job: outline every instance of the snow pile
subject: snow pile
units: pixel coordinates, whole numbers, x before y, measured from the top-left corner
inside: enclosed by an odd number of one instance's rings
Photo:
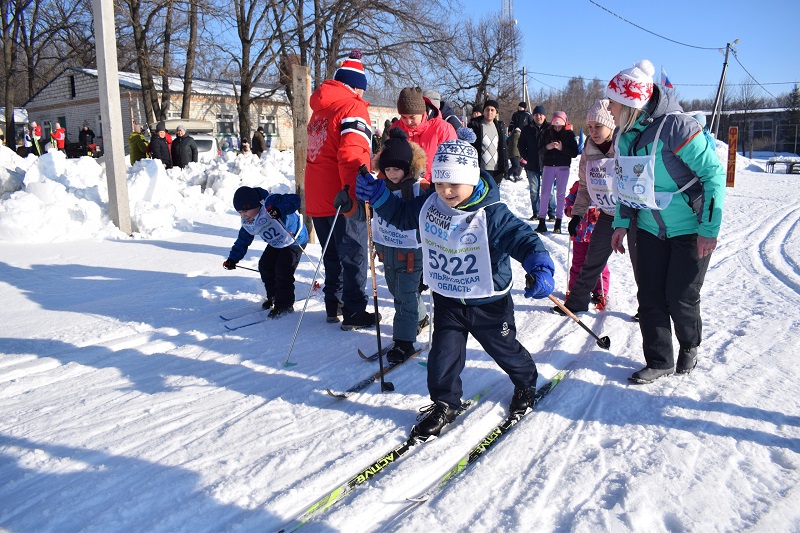
[[[108,188],[103,160],[86,157],[69,160],[63,152],[51,151],[39,157],[30,154],[25,160],[4,145],[0,150],[0,241],[33,243],[56,242],[90,238],[126,238],[110,221]],[[231,209],[231,197],[240,185],[259,186],[274,192],[285,193],[294,191],[293,153],[270,150],[259,159],[252,155],[236,155],[228,151],[208,165],[193,163],[182,169],[177,168],[166,170],[157,161],[145,159],[127,168],[128,195],[133,232],[136,238],[162,238],[179,229],[190,230],[198,209],[220,213]]]

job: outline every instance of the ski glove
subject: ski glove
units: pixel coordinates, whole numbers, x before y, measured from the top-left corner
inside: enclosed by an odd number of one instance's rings
[[[368,173],[366,175],[359,173],[356,180],[356,196],[363,201],[369,201],[374,207],[378,207],[384,203],[385,199],[384,195],[388,195],[388,191],[383,180],[376,179],[375,177]]]
[[[554,291],[554,264],[548,253],[533,253],[526,258],[523,262],[523,267],[528,274],[526,277],[526,288],[524,293],[526,297],[536,299],[546,298]]]
[[[570,236],[575,237],[577,236],[577,229],[579,224],[581,220],[581,217],[576,215],[577,216],[572,216],[570,221],[568,225],[568,232]]]
[[[237,262],[230,260],[232,259],[227,259],[227,260],[223,262],[223,267],[228,270],[232,270],[236,268],[236,266]]]
[[[345,213],[350,212],[352,208],[352,200],[349,194],[349,187],[346,187],[337,193],[334,199],[334,207],[341,210],[339,212]]]

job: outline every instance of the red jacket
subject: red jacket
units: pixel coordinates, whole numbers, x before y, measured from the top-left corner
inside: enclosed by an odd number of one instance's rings
[[[52,139],[56,142],[56,146],[59,150],[63,150],[65,146],[66,131],[65,128],[59,128],[52,132],[51,135]]]
[[[308,125],[308,146],[305,177],[306,212],[311,217],[335,216],[336,210],[333,205],[334,197],[346,184],[350,184],[350,195],[353,200],[353,214],[357,206],[355,192],[355,182],[360,165],[370,165],[372,131],[368,110],[369,104],[342,82],[327,79],[310,97],[312,115]]]
[[[427,157],[426,171],[423,177],[425,181],[430,182],[431,178],[431,168],[434,157],[439,144],[447,140],[457,139],[456,133],[453,127],[446,121],[438,117],[428,118],[423,114],[423,121],[415,129],[411,130],[402,120],[398,120],[392,127],[399,127],[405,131],[408,135],[408,140],[419,144],[425,152]]]

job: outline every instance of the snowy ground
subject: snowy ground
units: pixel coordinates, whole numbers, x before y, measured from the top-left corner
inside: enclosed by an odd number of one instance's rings
[[[131,201],[137,235],[128,239],[109,226],[103,170],[92,160],[66,161],[53,156],[22,162],[1,149],[0,252],[0,527],[13,532],[272,531],[405,438],[427,396],[424,366],[409,364],[389,375],[397,391],[383,394],[377,384],[349,400],[338,401],[324,393],[326,387],[342,390],[376,369],[355,354],[376,347],[374,331],[344,332],[326,321],[320,294],[312,294],[288,368],[283,365],[315,267],[307,258],[300,263],[296,314],[229,332],[224,326],[248,321],[254,314],[224,323],[219,314],[256,311],[264,295],[256,272],[223,270],[221,265],[239,227],[229,199],[241,180],[287,193],[293,186],[290,154],[270,154],[260,161],[239,158],[168,174],[145,164],[131,169]],[[630,385],[625,378],[643,365],[639,329],[629,318],[637,309],[628,258],[613,256],[610,307],[582,316],[589,328],[611,338],[611,351],[602,350],[576,323],[549,312],[548,300],[529,301],[522,296],[522,269],[516,263],[514,299],[520,339],[533,354],[543,380],[568,365],[575,369],[542,404],[487,455],[429,502],[409,510],[406,498],[422,492],[502,418],[513,389],[507,378],[472,340],[463,379],[468,396],[492,385],[489,394],[456,425],[304,529],[310,531],[800,531],[800,371],[795,350],[800,344],[800,176],[763,173],[765,157],[750,161],[740,157],[736,187],[728,190],[722,234],[703,290],[704,336],[698,368],[691,375],[664,379],[649,386]],[[557,265],[557,297],[564,297],[568,236],[547,234],[544,239]],[[504,199],[521,217],[531,216],[525,183],[502,185]],[[392,306],[383,278],[378,276],[384,343],[391,338]],[[261,242],[242,264],[255,268]],[[307,251],[316,262],[321,247],[311,244]]]

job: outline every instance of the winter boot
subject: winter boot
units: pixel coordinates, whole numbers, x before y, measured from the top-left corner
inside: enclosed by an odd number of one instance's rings
[[[273,299],[269,297],[262,303],[262,309],[266,310],[270,310],[272,308],[273,304]]]
[[[673,368],[657,369],[649,367],[646,367],[634,373],[628,378],[631,382],[639,384],[647,384],[652,382],[659,378],[673,374]]]
[[[327,301],[327,299],[325,303],[326,309],[326,321],[329,323],[334,323],[339,322],[339,318],[343,313],[343,307],[341,303],[337,301]]]
[[[691,347],[687,348],[680,348],[676,368],[676,372],[680,374],[690,374],[697,364],[697,347]]]
[[[547,229],[546,225],[545,220],[544,218],[539,218],[539,223],[535,231],[542,234],[547,233]]]
[[[607,304],[607,296],[599,293],[593,292],[591,296],[591,302],[594,303],[597,309],[601,310],[605,308]]]
[[[430,326],[430,320],[428,315],[427,314],[418,322],[417,335],[419,335],[422,331]]]
[[[345,309],[344,308],[341,329],[347,331],[371,327],[374,327],[376,323],[376,315],[365,310],[358,312],[352,313]],[[380,320],[380,315],[378,315],[378,320]]]
[[[386,358],[389,363],[398,364],[403,362],[416,352],[415,348],[412,341],[395,340],[394,346],[386,353]]]
[[[553,231],[554,234],[560,234],[561,232],[561,225],[562,219],[560,218],[556,218],[555,221]]]
[[[268,313],[268,318],[275,319],[280,318],[286,315],[294,312],[293,304],[288,306],[276,306]]]
[[[525,388],[515,387],[515,391],[509,406],[509,410],[511,414],[524,414],[532,405],[535,392],[534,388],[532,387]]]
[[[422,417],[421,421],[411,429],[411,438],[416,438],[424,442],[432,437],[437,437],[445,425],[454,421],[457,416],[457,411],[444,402],[438,401],[430,405],[419,409],[422,413],[418,416],[418,420]]]

